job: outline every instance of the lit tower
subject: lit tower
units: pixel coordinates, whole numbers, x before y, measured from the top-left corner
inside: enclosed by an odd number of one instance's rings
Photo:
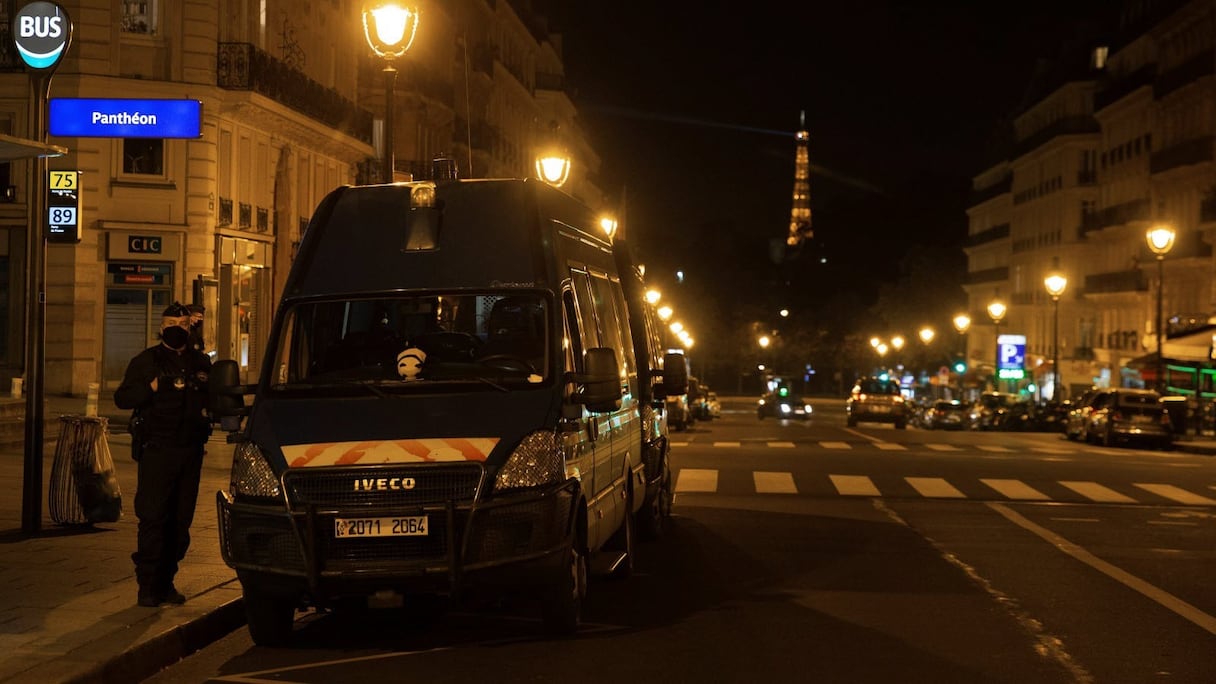
[[[800,126],[796,134],[795,174],[791,215],[787,245],[795,248],[812,236],[809,179],[808,133],[805,129],[805,110],[800,115]]]

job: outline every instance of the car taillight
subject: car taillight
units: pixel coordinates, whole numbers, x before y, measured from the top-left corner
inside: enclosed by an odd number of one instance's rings
[[[1110,420],[1116,422],[1124,422],[1124,417],[1121,412],[1115,411],[1110,414]]]
[[[867,395],[863,393],[862,393],[858,395],[858,399],[861,401],[865,401],[867,397]]]

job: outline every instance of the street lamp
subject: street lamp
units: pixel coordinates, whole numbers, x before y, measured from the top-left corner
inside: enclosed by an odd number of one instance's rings
[[[877,348],[881,342],[880,338],[876,337],[872,337],[869,341],[870,347],[877,349]]]
[[[656,313],[657,313],[660,319],[664,323],[671,319],[674,313],[672,307],[664,305],[658,309]]]
[[[1161,224],[1147,231],[1146,238],[1149,248],[1155,256],[1158,266],[1158,284],[1156,304],[1155,330],[1156,334],[1156,384],[1159,392],[1163,392],[1165,386],[1164,379],[1163,347],[1164,333],[1163,308],[1164,273],[1163,261],[1167,253],[1172,249],[1176,236],[1176,231],[1170,226],[1166,224]]]
[[[645,294],[645,298],[648,303],[652,305],[656,304],[660,301],[661,297],[661,292],[656,289],[649,289]]]
[[[392,0],[368,0],[363,4],[362,17],[366,40],[374,52],[387,63],[384,68],[385,82],[385,104],[384,149],[382,182],[393,183],[395,164],[394,134],[394,91],[397,71],[393,65],[394,60],[404,55],[411,46],[417,30],[419,14],[417,8],[410,8]]]
[[[757,340],[758,345],[763,349],[767,349],[771,343],[771,338],[765,335],[761,335]]]
[[[999,326],[1007,311],[1006,305],[998,299],[994,299],[987,307],[987,312],[994,324],[995,329],[996,347],[996,352],[994,370],[994,388],[999,389],[1000,346],[999,341]]]
[[[552,120],[547,141],[539,152],[535,162],[535,166],[538,177],[546,183],[556,187],[561,187],[568,180],[571,168],[571,158],[565,147],[559,139],[557,122]]]
[[[961,347],[959,353],[964,365],[961,370],[957,369],[959,373],[959,389],[960,399],[965,391],[963,374],[966,370],[967,358],[967,339],[966,335],[971,323],[971,319],[969,315],[965,313],[957,313],[952,320],[953,326],[958,333]]]
[[[1045,287],[1053,302],[1053,365],[1052,370],[1053,380],[1052,399],[1053,403],[1058,403],[1060,398],[1060,390],[1061,376],[1059,366],[1059,299],[1066,289],[1068,282],[1067,278],[1059,273],[1054,273],[1047,276],[1044,280]]]
[[[923,343],[927,345],[931,343],[935,336],[935,332],[933,328],[926,326],[919,329],[918,335]]]

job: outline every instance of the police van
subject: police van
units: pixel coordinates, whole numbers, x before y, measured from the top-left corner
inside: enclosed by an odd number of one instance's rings
[[[558,190],[534,180],[450,180],[338,188],[321,201],[305,233],[275,316],[263,370],[256,386],[240,386],[235,361],[219,361],[212,370],[214,408],[236,443],[229,490],[217,492],[222,554],[241,582],[251,636],[259,645],[288,642],[296,609],[326,608],[369,597],[463,596],[466,591],[486,589],[536,596],[545,627],[560,634],[576,631],[589,573],[626,575],[633,566],[635,516],[644,533],[657,534],[670,507],[670,473],[661,404],[667,394],[687,391],[683,363],[665,364],[628,250],[614,247],[591,210]],[[247,408],[241,395],[254,394]]]

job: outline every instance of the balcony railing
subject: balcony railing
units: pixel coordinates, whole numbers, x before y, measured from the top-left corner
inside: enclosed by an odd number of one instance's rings
[[[1114,103],[1138,89],[1152,85],[1156,74],[1156,64],[1148,64],[1120,78],[1100,83],[1099,87],[1094,96],[1094,110],[1098,111]]]
[[[1205,136],[1182,142],[1152,154],[1150,165],[1150,172],[1154,174],[1161,173],[1182,166],[1213,161],[1213,144],[1216,139],[1212,136]]]
[[[1104,294],[1126,292],[1139,292],[1148,290],[1147,281],[1142,271],[1138,269],[1133,269],[1124,271],[1112,272],[1086,275],[1084,288],[1085,294]]]
[[[997,267],[979,271],[975,271],[967,273],[965,282],[968,284],[978,284],[1008,280],[1009,271],[1009,267]]]
[[[1083,234],[1090,231],[1097,230],[1110,226],[1125,224],[1131,221],[1146,220],[1150,219],[1150,205],[1148,199],[1140,199],[1112,206],[1083,215],[1081,229]]]
[[[973,247],[1009,237],[1010,233],[1010,224],[1006,223],[991,227],[978,233],[968,236],[965,242],[965,247]]]
[[[1015,148],[1015,156],[1022,156],[1042,146],[1055,138],[1065,135],[1096,134],[1100,132],[1100,128],[1096,119],[1091,116],[1072,116],[1057,120],[1043,129],[1018,142]]]
[[[975,206],[1001,195],[1010,193],[1012,188],[1012,176],[1008,175],[999,181],[993,184],[983,188],[978,188],[972,191],[970,199],[970,206]]]
[[[1161,74],[1154,83],[1154,97],[1160,99],[1203,77],[1216,73],[1216,52],[1210,49],[1196,55],[1182,64]]]
[[[217,86],[230,90],[248,90],[262,95],[366,143],[372,142],[373,115],[335,91],[318,83],[301,72],[248,43],[219,43],[217,53]]]

